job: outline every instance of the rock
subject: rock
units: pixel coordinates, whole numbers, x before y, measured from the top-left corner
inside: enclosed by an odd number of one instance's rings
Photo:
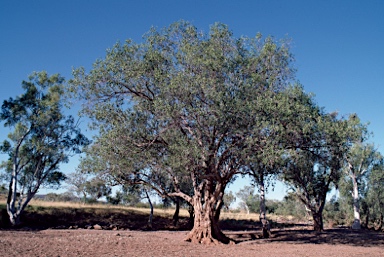
[[[102,226],[101,226],[97,224],[93,226],[93,229],[98,230],[102,230],[103,229]]]

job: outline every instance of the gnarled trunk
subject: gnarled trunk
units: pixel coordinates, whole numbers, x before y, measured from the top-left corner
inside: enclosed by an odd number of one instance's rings
[[[313,228],[314,230],[320,232],[324,230],[323,220],[322,213],[321,211],[313,211],[312,209],[311,213],[312,211],[313,223],[314,221]]]
[[[216,210],[215,215],[215,219],[218,223],[220,216],[222,207],[224,206],[224,203],[225,202],[221,201]]]
[[[218,244],[223,243],[227,244],[230,243],[230,239],[224,235],[219,227],[218,220],[216,220],[216,210],[217,200],[213,197],[205,197],[205,202],[201,204],[201,198],[195,195],[193,198],[194,212],[194,225],[187,237],[186,240],[194,243],[209,244]]]

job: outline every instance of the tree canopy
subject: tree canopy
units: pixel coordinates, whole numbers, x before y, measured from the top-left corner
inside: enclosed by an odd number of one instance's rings
[[[50,76],[45,72],[31,74],[28,81],[23,81],[22,85],[25,92],[14,99],[5,100],[2,105],[0,115],[0,120],[4,121],[4,126],[14,129],[8,136],[9,140],[5,140],[0,147],[1,152],[8,154],[9,159],[1,164],[6,174],[5,178],[9,184],[7,208],[11,223],[15,225],[19,222],[20,215],[29,202],[37,192],[40,186],[57,186],[66,177],[59,169],[59,164],[68,161],[68,157],[72,154],[80,153],[81,147],[89,143],[88,139],[81,134],[73,117],[66,117],[62,112],[63,79],[59,74]]]
[[[144,42],[139,44],[128,40],[123,44],[118,43],[108,51],[104,59],[96,61],[92,70],[87,74],[83,68],[76,69],[71,84],[71,91],[80,99],[84,99],[83,112],[91,118],[100,131],[82,166],[85,170],[97,170],[108,175],[118,182],[148,184],[161,195],[181,197],[195,207],[195,226],[188,237],[190,241],[205,242],[230,242],[222,233],[214,220],[215,212],[221,208],[225,187],[241,169],[244,163],[244,150],[251,143],[255,149],[259,143],[259,151],[263,149],[262,140],[257,140],[265,131],[266,125],[275,122],[273,118],[265,115],[266,106],[276,104],[274,100],[276,95],[284,91],[295,74],[291,66],[292,57],[287,44],[278,42],[258,35],[254,38],[235,38],[226,25],[217,23],[211,26],[209,33],[200,32],[192,25],[186,22],[178,22],[160,31],[153,29],[145,35]],[[193,187],[193,195],[184,192],[179,184],[187,179]],[[165,181],[172,181],[174,191],[167,191],[163,186]]]

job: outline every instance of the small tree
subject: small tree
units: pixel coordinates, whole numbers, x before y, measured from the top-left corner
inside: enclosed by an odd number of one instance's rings
[[[367,190],[365,196],[365,200],[367,204],[366,209],[366,214],[367,220],[366,218],[367,227],[369,222],[372,222],[377,230],[384,230],[384,162],[382,158],[381,161],[375,164],[371,171],[369,175],[367,185],[368,183]]]
[[[259,195],[254,193],[255,191],[255,187],[251,186],[245,186],[237,192],[236,195],[241,201],[240,204],[240,208],[244,210],[249,214],[251,212],[256,213],[259,211],[260,201],[260,197]]]
[[[349,120],[337,118],[337,113],[326,114],[323,109],[318,107],[309,96],[302,95],[297,99],[304,103],[300,107],[305,107],[300,112],[300,117],[296,123],[288,123],[286,129],[290,130],[294,133],[288,133],[287,142],[288,150],[285,155],[287,163],[282,175],[284,180],[298,196],[312,214],[314,225],[314,230],[319,231],[323,231],[323,218],[322,214],[325,206],[327,194],[333,186],[337,186],[339,180],[342,175],[342,168],[345,157],[354,139],[354,131],[349,129],[350,122],[353,122],[356,116],[352,115]]]
[[[353,200],[353,206],[354,220],[352,228],[357,230],[361,228],[360,211],[360,195],[359,191],[363,190],[362,186],[364,181],[363,181],[375,166],[380,161],[381,157],[374,147],[374,145],[361,142],[356,142],[353,146],[349,152],[347,156],[347,164],[344,169],[345,173],[351,182],[353,187],[351,193]]]
[[[68,174],[66,182],[68,190],[75,193],[79,200],[82,198],[85,205],[87,197],[86,183],[88,179],[87,175],[78,171],[76,171],[76,172]]]
[[[84,187],[85,187],[85,191],[90,197],[92,201],[96,201],[100,198],[102,197],[106,197],[110,195],[112,191],[111,187],[108,186],[104,180],[99,178],[100,177],[94,177],[88,181],[86,181]]]
[[[233,191],[229,191],[229,192],[224,194],[223,199],[223,207],[224,207],[226,211],[229,211],[230,210],[230,206],[236,201],[236,197],[235,196],[232,192]]]
[[[29,77],[29,81],[22,81],[24,93],[14,99],[4,100],[0,114],[0,120],[4,122],[4,126],[14,129],[8,136],[9,140],[5,140],[0,147],[1,152],[9,154],[9,159],[1,164],[6,174],[6,178],[9,183],[7,210],[12,226],[20,223],[20,216],[29,202],[35,195],[41,186],[59,186],[61,181],[65,180],[65,175],[59,171],[59,164],[67,162],[69,155],[79,153],[82,146],[88,144],[88,140],[80,132],[73,118],[64,116],[62,110],[61,96],[63,95],[63,85],[64,79],[58,75],[48,76],[47,72],[34,73]]]

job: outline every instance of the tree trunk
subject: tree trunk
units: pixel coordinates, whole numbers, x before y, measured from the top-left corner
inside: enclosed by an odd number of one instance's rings
[[[381,231],[383,227],[384,217],[383,213],[380,214],[379,222],[377,230],[380,231]]]
[[[148,202],[150,206],[150,215],[148,221],[148,228],[151,229],[152,229],[153,221],[153,205],[149,196],[146,190],[145,193],[148,200]]]
[[[12,226],[16,226],[20,224],[20,216],[21,212],[23,211],[16,207],[17,195],[17,176],[15,171],[13,171],[12,176],[12,178],[10,182],[8,195],[7,200],[7,211],[9,218],[9,220]]]
[[[218,220],[215,219],[216,211],[216,200],[213,196],[209,196],[205,195],[205,201],[203,205],[198,193],[193,197],[194,217],[194,225],[187,237],[186,240],[194,243],[209,244],[218,244],[223,243],[227,244],[230,243],[229,238],[224,235],[220,229],[218,224]],[[206,195],[210,192],[205,192]]]
[[[370,213],[370,209],[371,208],[367,207],[367,212],[365,220],[365,226],[368,230],[369,226],[369,221]]]
[[[356,176],[351,176],[353,184],[353,193],[352,191],[353,203],[354,221],[352,227],[352,229],[356,230],[360,230],[361,228],[360,210],[359,201],[359,197],[358,186]]]
[[[193,228],[194,222],[194,217],[195,217],[194,213],[194,209],[192,205],[190,203],[188,209],[189,215],[189,219],[188,226],[190,230]]]
[[[314,230],[320,232],[324,230],[323,220],[322,213],[321,211],[317,212],[312,210],[311,213],[312,211],[313,223],[314,221],[313,228]]]
[[[179,218],[180,202],[180,200],[177,196],[174,200],[176,206],[175,211],[173,217],[173,225],[176,226],[178,222]]]
[[[266,217],[265,195],[265,188],[263,180],[259,185],[260,197],[260,220],[262,224],[262,237],[265,238],[269,238],[271,234],[270,230],[270,226],[268,221]]]
[[[17,210],[15,205],[17,198],[17,176],[16,172],[17,166],[14,165],[12,173],[12,177],[9,186],[7,201],[7,212],[12,226],[18,225],[20,222],[20,218],[18,214],[17,216]]]
[[[12,226],[18,226],[20,223],[20,216],[17,212],[11,211],[11,210],[8,205],[7,203],[7,211],[9,218],[9,220]]]
[[[25,208],[28,204],[35,194],[36,193],[32,193],[27,195],[26,199],[20,199],[20,201],[17,207],[16,207],[14,203],[17,200],[15,199],[11,199],[11,203],[8,203],[7,201],[7,211],[9,218],[10,222],[12,226],[16,226],[20,225],[20,218]],[[12,195],[7,197],[10,198],[17,197],[17,194],[13,194],[12,192]],[[21,197],[23,196],[18,196]],[[13,201],[13,205],[12,203]]]
[[[217,209],[216,208],[215,217],[216,222],[218,222],[220,217],[222,207],[224,206],[224,203],[225,202],[221,201]]]

